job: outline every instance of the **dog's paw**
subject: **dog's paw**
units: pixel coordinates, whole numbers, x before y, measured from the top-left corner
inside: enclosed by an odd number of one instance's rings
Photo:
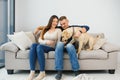
[[[87,51],[91,51],[91,49],[87,49]]]
[[[81,50],[80,50],[76,52],[78,53],[76,54],[80,54]]]

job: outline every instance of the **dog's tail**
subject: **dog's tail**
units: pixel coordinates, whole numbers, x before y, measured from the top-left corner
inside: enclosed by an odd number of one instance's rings
[[[100,34],[98,34],[96,38],[99,39],[104,37],[104,34],[102,33]]]
[[[98,34],[96,37],[94,42],[96,43],[100,38],[102,38],[101,34]]]
[[[95,38],[100,39],[101,37],[101,35],[97,35],[97,37]]]

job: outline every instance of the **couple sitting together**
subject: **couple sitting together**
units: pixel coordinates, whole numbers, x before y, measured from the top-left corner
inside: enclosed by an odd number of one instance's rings
[[[69,22],[66,16],[61,16],[59,19],[56,15],[52,15],[50,18],[48,23],[46,27],[44,27],[42,31],[38,40],[38,43],[36,43],[32,44],[31,48],[30,49],[29,57],[30,67],[30,73],[27,79],[28,80],[42,80],[45,76],[45,53],[48,53],[50,51],[55,51],[55,70],[57,70],[58,71],[55,77],[56,80],[61,80],[62,77],[63,63],[64,50],[67,51],[67,52],[69,56],[72,68],[73,72],[74,71],[76,77],[79,73],[78,73],[80,66],[81,65],[79,65],[76,53],[76,49],[75,49],[74,45],[69,43],[65,45],[65,42],[61,42],[61,37],[62,31],[70,27],[75,27],[73,26],[69,26]],[[89,27],[87,26],[77,26],[82,28],[81,32],[79,30],[76,34],[72,35],[75,37],[79,37],[81,33],[82,31],[83,33],[88,31],[89,29]],[[40,72],[38,76],[34,79],[33,79],[35,74],[35,70],[36,60],[38,60]],[[61,26],[57,27],[58,23],[59,22]],[[65,48],[63,47],[66,46]],[[37,29],[39,29],[38,27]]]

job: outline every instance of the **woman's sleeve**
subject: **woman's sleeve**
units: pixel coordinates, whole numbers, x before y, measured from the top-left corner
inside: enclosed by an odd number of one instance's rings
[[[59,42],[61,40],[61,36],[62,32],[61,29],[58,29],[57,36],[58,34],[58,38],[57,42]]]

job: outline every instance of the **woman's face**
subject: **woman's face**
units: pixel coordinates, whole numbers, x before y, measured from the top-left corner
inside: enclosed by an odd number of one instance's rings
[[[54,27],[55,28],[58,24],[58,19],[56,18],[54,18],[52,22],[52,27]]]

